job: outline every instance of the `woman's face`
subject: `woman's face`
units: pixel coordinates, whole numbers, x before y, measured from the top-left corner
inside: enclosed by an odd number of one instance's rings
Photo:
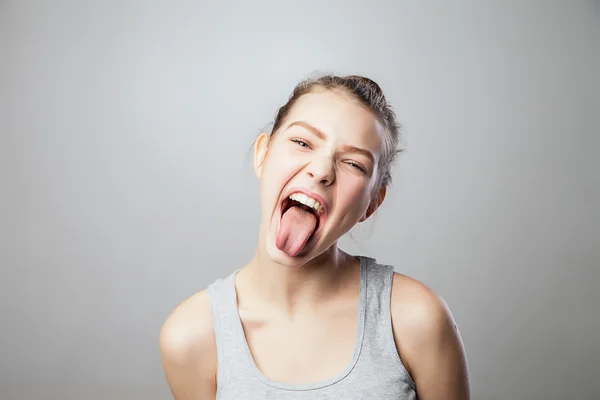
[[[379,174],[378,165],[382,141],[383,128],[370,110],[340,91],[319,89],[299,98],[275,136],[269,139],[265,133],[258,139],[255,148],[255,171],[259,178],[262,209],[261,229],[262,241],[271,259],[280,264],[292,266],[302,265],[327,250],[369,212],[374,211],[378,204],[369,207]]]

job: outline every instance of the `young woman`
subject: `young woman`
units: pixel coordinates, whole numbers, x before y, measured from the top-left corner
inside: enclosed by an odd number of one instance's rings
[[[378,399],[469,400],[468,368],[461,339],[446,304],[426,286],[369,257],[351,255],[338,248],[336,241],[356,224],[369,218],[383,202],[390,179],[390,168],[398,152],[399,134],[395,116],[378,85],[366,77],[329,75],[300,83],[294,90],[288,102],[278,111],[272,132],[258,136],[254,148],[254,169],[259,181],[262,215],[256,252],[248,264],[181,303],[165,322],[160,334],[160,346],[166,378],[176,400],[208,399],[237,400],[268,399]]]

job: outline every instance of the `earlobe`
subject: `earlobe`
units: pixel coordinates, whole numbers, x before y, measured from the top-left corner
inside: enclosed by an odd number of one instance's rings
[[[268,133],[261,133],[261,135],[256,139],[254,147],[254,170],[257,177],[260,178],[262,170],[262,166],[266,156],[268,147],[269,137]]]

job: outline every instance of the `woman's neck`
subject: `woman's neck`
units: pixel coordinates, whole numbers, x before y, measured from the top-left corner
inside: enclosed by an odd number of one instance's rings
[[[241,286],[248,289],[254,301],[260,302],[261,306],[291,319],[296,315],[316,309],[330,299],[352,280],[354,269],[359,266],[356,258],[339,249],[335,244],[329,249],[303,266],[291,267],[278,264],[272,261],[265,250],[259,246],[252,259],[238,274],[238,281]]]

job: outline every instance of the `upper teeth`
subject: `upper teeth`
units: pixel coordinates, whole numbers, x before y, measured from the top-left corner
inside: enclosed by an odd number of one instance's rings
[[[293,194],[289,196],[289,198],[296,201],[315,209],[319,214],[324,211],[322,206],[317,200],[313,199],[302,193],[293,193]]]

